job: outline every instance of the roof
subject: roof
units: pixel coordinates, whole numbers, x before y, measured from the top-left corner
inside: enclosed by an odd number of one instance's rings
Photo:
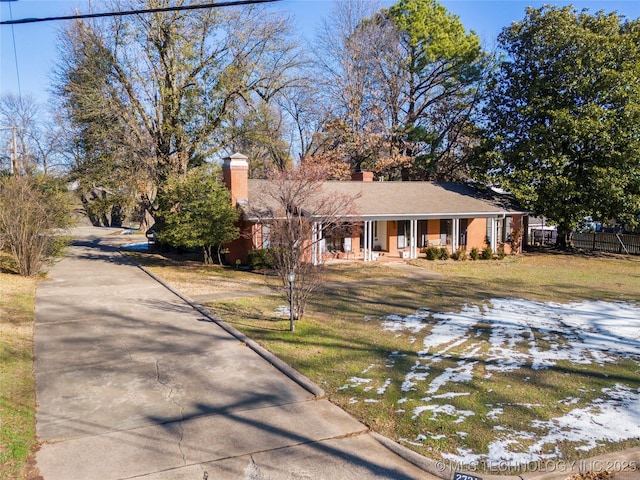
[[[393,182],[327,181],[322,184],[323,194],[333,196],[347,195],[356,197],[355,208],[358,217],[364,219],[386,220],[402,218],[412,219],[459,218],[475,218],[528,213],[520,209],[510,195],[502,194],[463,183],[407,182]],[[270,180],[249,180],[249,210],[258,208],[262,211],[275,208],[274,202],[267,199],[264,193],[268,188]]]

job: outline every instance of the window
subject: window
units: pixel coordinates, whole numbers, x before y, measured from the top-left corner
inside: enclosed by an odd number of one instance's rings
[[[417,247],[420,248],[428,246],[428,235],[427,220],[419,220],[417,225],[418,233]]]
[[[262,224],[256,224],[253,228],[253,248],[257,250],[270,248],[271,244],[270,235],[270,225]]]
[[[495,222],[496,228],[496,239],[497,243],[506,243],[511,241],[512,227],[513,218],[511,216],[507,216],[503,218],[493,219],[487,219],[487,240],[490,245],[492,239],[491,232],[491,227],[493,222]]]
[[[398,249],[402,249],[408,247],[407,236],[407,232],[410,228],[409,225],[409,221],[397,221],[398,229],[398,235],[397,237]]]
[[[462,247],[466,247],[467,243],[467,235],[468,223],[468,219],[460,219],[459,222],[459,246]]]
[[[440,222],[440,229],[441,245],[447,245],[451,244],[452,226],[452,220],[442,219]]]

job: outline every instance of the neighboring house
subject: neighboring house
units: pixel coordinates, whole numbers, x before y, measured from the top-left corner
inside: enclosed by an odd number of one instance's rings
[[[314,224],[312,241],[314,246],[311,260],[317,263],[322,256],[358,259],[366,261],[376,260],[381,256],[410,259],[418,257],[423,249],[429,246],[445,247],[451,252],[461,249],[483,248],[488,245],[495,251],[499,245],[504,245],[506,253],[511,253],[511,243],[520,246],[525,239],[527,213],[516,207],[510,196],[476,188],[464,183],[405,182],[373,181],[372,172],[355,173],[352,181],[326,181],[322,186],[327,195],[356,195],[356,214],[345,214],[344,222],[354,223],[351,233],[341,238],[323,238],[321,219],[308,218]],[[231,193],[233,203],[243,210],[241,229],[245,235],[228,246],[228,260],[246,262],[249,251],[269,247],[269,222],[251,214],[252,209],[265,200],[262,193],[270,180],[249,180],[247,157],[235,153],[223,162],[223,179]]]
[[[528,222],[528,238],[527,243],[531,245],[555,245],[557,240],[557,227],[553,225],[549,225],[545,217],[531,217],[530,215]]]

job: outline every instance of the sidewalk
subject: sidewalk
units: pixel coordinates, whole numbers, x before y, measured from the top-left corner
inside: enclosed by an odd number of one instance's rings
[[[97,479],[285,479],[437,479],[388,449],[363,425],[324,398],[320,389],[304,379],[297,383],[257,353],[122,256],[101,230],[83,229],[88,236],[76,241],[65,258],[53,267],[47,280],[39,286],[36,299],[35,366],[37,397],[37,436],[42,445],[36,457],[37,468],[44,480]]]

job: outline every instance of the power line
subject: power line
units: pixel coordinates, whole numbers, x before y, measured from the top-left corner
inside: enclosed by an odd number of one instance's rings
[[[17,82],[18,88],[18,93],[21,97],[21,84],[19,70],[19,64],[18,60],[16,44],[14,27],[12,24],[11,28],[13,47],[14,57],[16,69]],[[11,2],[9,2],[10,19],[13,20]]]
[[[281,0],[238,0],[236,1],[230,1],[192,5],[188,5],[148,9],[132,10],[116,12],[95,13],[87,14],[52,17],[19,19],[17,20],[1,21],[0,25],[9,25],[44,22],[49,21],[68,20],[123,16],[150,13],[191,10],[223,7],[239,5],[244,5],[275,2]]]

